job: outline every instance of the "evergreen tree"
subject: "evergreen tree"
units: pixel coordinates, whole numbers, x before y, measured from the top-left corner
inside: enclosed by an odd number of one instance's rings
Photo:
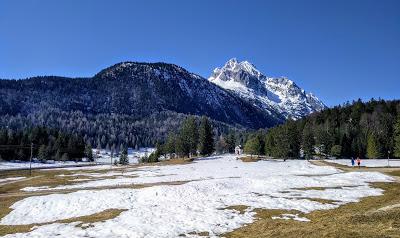
[[[171,154],[175,153],[176,136],[175,134],[171,133],[170,132],[167,138],[166,142],[164,146],[164,152],[167,154]]]
[[[189,116],[182,124],[182,126],[179,134],[179,138],[177,142],[177,152],[182,156],[190,157],[192,155],[196,154],[198,142],[198,130],[196,120],[194,116]]]
[[[129,164],[128,155],[128,153],[127,148],[124,147],[121,152],[120,155],[119,162],[121,165],[125,165]]]
[[[225,153],[229,152],[228,151],[228,147],[226,142],[225,139],[222,134],[218,137],[215,147],[216,152],[220,154]]]
[[[323,128],[322,127],[318,127],[315,131],[315,136],[316,140],[315,141],[317,147],[318,147],[320,156],[321,155],[327,155],[331,148],[331,137],[327,131]]]
[[[269,131],[266,136],[265,141],[265,155],[269,156],[273,156],[273,150],[274,150],[276,146],[273,133],[272,131]]]
[[[236,145],[236,141],[235,134],[232,132],[231,132],[226,136],[225,140],[228,152],[231,153],[233,153],[235,150]]]
[[[400,158],[400,113],[397,117],[397,120],[394,126],[394,149],[393,153],[395,157]]]
[[[90,144],[87,144],[85,148],[85,153],[86,159],[87,157],[89,161],[94,161],[93,153],[92,148]]]
[[[251,155],[251,158],[254,154],[255,155],[259,156],[262,152],[261,152],[263,148],[262,143],[262,142],[259,137],[260,136],[253,136],[249,139],[248,139],[244,147],[244,152]]]
[[[382,156],[379,146],[376,139],[375,138],[375,137],[372,133],[368,135],[367,144],[367,155],[366,153],[367,158],[374,159],[383,157]]]
[[[274,157],[283,158],[288,157],[291,151],[289,140],[290,141],[287,125],[283,125],[279,127],[277,127],[281,130],[280,133],[276,133],[274,134],[274,138],[276,142],[276,146],[273,149],[272,153]]]
[[[211,155],[214,150],[214,137],[212,125],[207,117],[203,116],[200,123],[199,130],[199,151],[201,155]]]
[[[302,139],[302,147],[305,158],[308,159],[312,158],[312,157],[314,153],[314,138],[310,125],[306,125],[303,130]]]
[[[64,153],[61,157],[61,161],[68,161],[69,159],[69,157],[67,153]]]
[[[55,160],[57,161],[61,160],[62,154],[60,150],[61,149],[57,149],[55,156]]]
[[[300,135],[299,130],[295,121],[291,120],[288,120],[287,124],[286,122],[286,133],[288,140],[288,148],[289,146],[288,154],[284,155],[286,156],[294,158],[299,156],[300,148]]]
[[[340,145],[335,145],[331,147],[331,149],[330,154],[335,157],[338,158],[342,157],[341,156],[341,151],[342,149]]]
[[[47,148],[47,146],[46,145],[42,145],[39,147],[38,158],[41,162],[47,162],[45,161],[49,158],[49,154]]]

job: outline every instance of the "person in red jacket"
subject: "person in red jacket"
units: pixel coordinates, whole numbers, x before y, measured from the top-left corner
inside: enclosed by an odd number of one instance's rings
[[[358,156],[356,161],[359,168],[360,168],[361,162],[361,160]]]

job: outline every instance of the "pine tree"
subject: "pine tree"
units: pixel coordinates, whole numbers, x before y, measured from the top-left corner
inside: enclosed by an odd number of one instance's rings
[[[218,137],[215,147],[216,151],[218,154],[219,152],[219,154],[228,152],[228,147],[226,142],[225,139],[222,134]]]
[[[128,153],[127,148],[123,148],[120,154],[119,162],[121,165],[125,165],[129,164],[128,155]]]
[[[55,156],[55,160],[57,161],[61,160],[62,155],[60,149],[57,149]]]
[[[89,161],[94,161],[93,153],[92,148],[90,144],[89,144],[87,145],[86,145],[85,149],[85,153],[84,151],[86,158],[88,158]]]
[[[67,153],[64,153],[61,157],[61,161],[68,161],[69,159],[69,157]]]
[[[302,147],[305,158],[308,159],[312,158],[312,157],[314,153],[314,138],[313,134],[309,125],[305,125],[302,136]]]
[[[235,134],[232,132],[228,134],[225,139],[227,147],[227,149],[229,153],[233,153],[235,150],[236,143]]]
[[[48,159],[49,155],[47,148],[47,146],[46,145],[42,145],[39,147],[38,158],[41,162],[44,162]]]
[[[393,153],[395,157],[400,158],[400,115],[398,115],[396,123],[394,125],[394,151]]]
[[[269,156],[273,156],[273,151],[275,148],[276,147],[273,133],[275,133],[272,130],[268,132],[265,139],[265,155]]]
[[[245,154],[246,153],[251,155],[260,155],[260,153],[263,147],[261,142],[259,136],[254,136],[247,140],[247,141],[244,147]]]
[[[196,154],[198,142],[198,130],[196,120],[194,116],[189,116],[182,124],[182,125],[177,142],[177,151],[181,156],[185,156],[190,157],[190,155]]]
[[[331,156],[335,156],[333,157],[339,158],[341,156],[341,152],[342,148],[340,145],[335,145],[331,147],[331,151],[330,152]]]
[[[329,134],[324,128],[318,127],[315,131],[316,145],[318,146],[320,155],[325,155],[329,153],[331,145],[330,138],[331,138]]]
[[[277,128],[281,130],[280,133],[276,133],[274,136],[274,138],[276,141],[276,145],[273,150],[273,156],[275,157],[284,158],[289,156],[291,151],[290,144],[290,140],[287,126],[286,124],[279,127]]]
[[[367,144],[367,155],[366,153],[367,158],[374,159],[383,157],[382,156],[379,146],[377,140],[376,140],[374,135],[372,133],[368,135]]]
[[[292,157],[297,157],[299,156],[300,146],[300,137],[301,137],[297,126],[295,121],[291,120],[289,120],[287,124],[286,131],[288,133],[286,133],[288,141],[289,150],[287,155],[285,156]]]
[[[203,116],[199,127],[199,151],[201,155],[211,155],[214,150],[214,137],[212,125],[207,117]]]
[[[176,136],[174,133],[169,133],[168,137],[167,138],[166,142],[164,146],[164,152],[167,154],[171,154],[175,153]]]

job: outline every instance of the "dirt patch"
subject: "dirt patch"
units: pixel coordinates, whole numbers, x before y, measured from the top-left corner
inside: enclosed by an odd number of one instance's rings
[[[187,234],[192,235],[194,235],[208,237],[209,236],[209,232],[191,232]]]

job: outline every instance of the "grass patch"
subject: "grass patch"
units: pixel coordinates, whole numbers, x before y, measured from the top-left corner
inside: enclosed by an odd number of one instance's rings
[[[246,210],[248,207],[249,206],[241,205],[237,205],[233,206],[229,206],[224,208],[224,209],[235,210],[239,212],[239,214],[244,214]]]
[[[19,190],[26,187],[47,186],[52,187],[54,186],[75,184],[76,182],[70,180],[78,178],[88,178],[85,176],[57,176],[63,174],[67,175],[77,173],[85,173],[88,171],[71,171],[49,170],[36,170],[38,171],[33,171],[31,179],[21,181],[17,181],[10,184],[4,185],[0,187],[0,195],[6,195],[12,193],[17,193],[22,192]],[[8,173],[7,176],[17,176],[15,175],[22,176],[27,172],[25,171],[14,171]]]
[[[387,172],[386,173],[391,176],[395,176],[400,177],[400,169],[398,170]]]
[[[108,220],[117,217],[122,212],[126,210],[122,209],[108,209],[101,212],[94,214],[86,216],[76,217],[68,219],[60,220],[52,222],[46,223],[35,224],[25,225],[17,225],[13,226],[7,225],[0,225],[0,236],[6,235],[7,234],[11,234],[25,232],[29,232],[34,226],[50,224],[55,223],[70,223],[79,221],[83,223],[84,224],[98,222]],[[82,223],[77,226],[82,227]]]

